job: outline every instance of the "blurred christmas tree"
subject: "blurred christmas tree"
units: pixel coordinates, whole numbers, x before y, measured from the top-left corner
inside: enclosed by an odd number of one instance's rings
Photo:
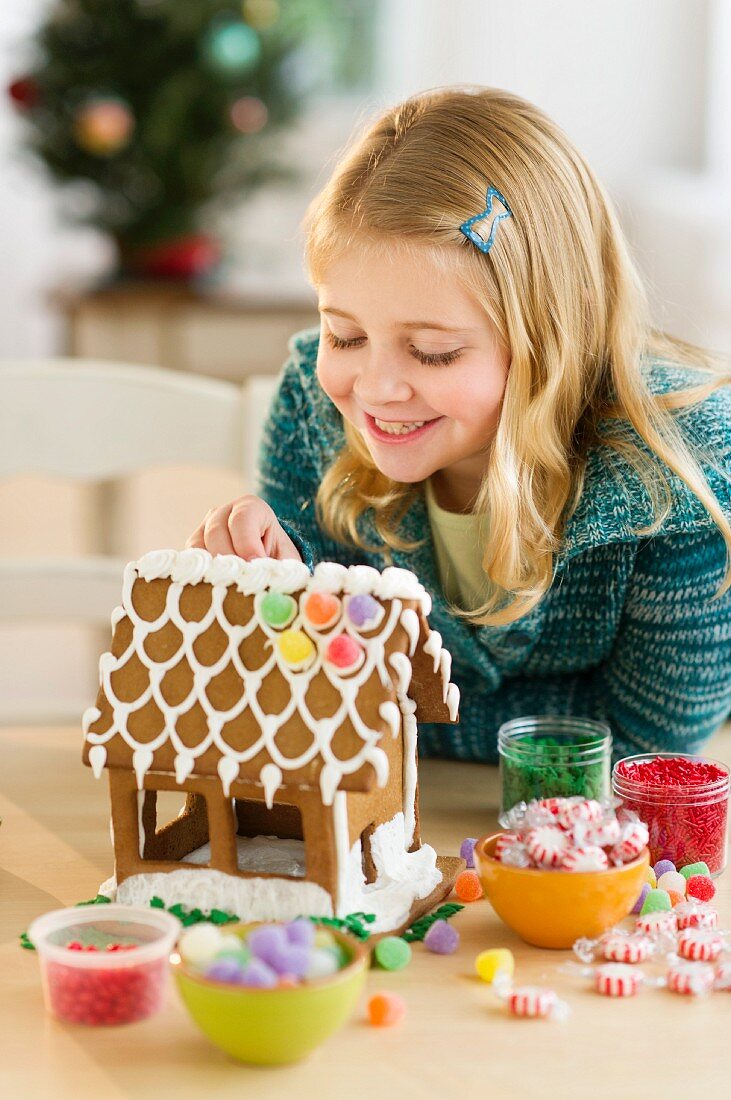
[[[362,0],[117,0],[58,0],[34,39],[35,62],[8,90],[29,125],[29,144],[60,182],[86,181],[82,213],[77,185],[74,219],[97,227],[115,236],[124,265],[151,274],[187,277],[213,264],[217,250],[215,238],[201,232],[202,219],[217,201],[245,197],[264,183],[296,177],[294,169],[279,157],[277,134],[300,113],[308,97],[325,83],[338,79],[343,57],[355,60],[362,67],[368,64],[367,36],[363,32],[373,7]]]

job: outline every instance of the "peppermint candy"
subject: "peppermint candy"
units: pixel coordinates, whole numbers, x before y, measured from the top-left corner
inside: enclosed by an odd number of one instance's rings
[[[647,827],[643,822],[637,820],[628,822],[621,827],[620,839],[612,849],[611,856],[613,862],[618,863],[630,862],[638,857],[647,845],[649,838],[649,833]]]
[[[602,847],[587,845],[568,850],[564,856],[561,865],[562,869],[571,872],[589,872],[605,870],[608,866],[608,858]]]
[[[527,852],[534,865],[543,868],[553,868],[561,866],[569,847],[569,838],[561,829],[555,826],[547,825],[531,829],[527,834],[525,841]]]
[[[715,929],[718,924],[718,912],[712,907],[704,903],[698,903],[691,901],[685,901],[677,904],[672,911],[676,914],[678,931],[690,928]]]
[[[514,989],[508,996],[508,1004],[511,1014],[521,1017],[547,1017],[559,1002],[555,991],[546,988],[525,986]]]
[[[604,812],[600,803],[595,800],[590,800],[577,798],[565,799],[563,804],[557,811],[555,815],[557,824],[566,830],[570,830],[577,824],[591,825],[598,824],[602,820]]]
[[[685,995],[699,995],[709,992],[712,988],[716,979],[714,968],[706,963],[698,963],[679,960],[669,968],[667,975],[667,986],[671,991]]]
[[[653,947],[652,941],[646,935],[638,933],[627,935],[614,934],[607,936],[603,944],[603,954],[605,959],[612,962],[627,964],[634,964],[645,961],[651,954]]]
[[[664,935],[674,935],[677,929],[677,918],[673,909],[669,911],[656,911],[637,918],[635,925],[637,931],[649,935],[661,936]]]
[[[689,927],[679,933],[677,945],[679,955],[684,959],[694,961],[711,962],[717,960],[724,948],[724,941],[721,935],[711,930],[706,929]]]
[[[613,997],[626,997],[636,995],[644,979],[642,972],[630,966],[620,963],[608,963],[597,968],[595,972],[595,988],[600,994]]]

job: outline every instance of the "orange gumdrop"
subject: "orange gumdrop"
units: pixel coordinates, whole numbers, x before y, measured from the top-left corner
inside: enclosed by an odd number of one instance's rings
[[[686,900],[685,895],[675,891],[668,891],[668,895],[670,899],[672,907],[674,907],[681,902]]]
[[[461,872],[457,878],[454,887],[454,892],[460,901],[467,902],[471,902],[479,899],[483,897],[483,891],[481,883],[477,873],[474,870],[468,869]]]
[[[314,627],[325,627],[337,621],[340,613],[341,600],[336,596],[326,592],[311,592],[306,599],[304,610],[308,620]]]
[[[404,1017],[406,1009],[404,1001],[396,994],[385,992],[373,995],[367,1003],[368,1022],[373,1026],[392,1026],[398,1023]]]

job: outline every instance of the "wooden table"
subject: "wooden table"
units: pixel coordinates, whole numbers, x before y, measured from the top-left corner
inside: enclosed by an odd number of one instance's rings
[[[392,1031],[366,1027],[361,1013],[305,1063],[288,1069],[251,1069],[232,1063],[197,1032],[172,991],[166,1011],[149,1021],[121,1028],[95,1030],[60,1024],[44,1013],[36,957],[18,947],[17,936],[41,912],[91,897],[111,869],[106,786],[81,765],[79,730],[0,730],[0,973],[0,1096],[13,1100],[152,1098],[296,1098],[304,1100],[420,1100],[426,1097],[483,1098],[648,1098],[728,1098],[731,1067],[731,995],[720,993],[695,1002],[658,990],[646,990],[632,1001],[602,999],[579,980],[557,972],[569,953],[537,950],[521,943],[497,918],[486,901],[470,905],[454,919],[463,941],[455,956],[437,957],[418,947],[409,969],[397,974],[371,971],[367,990],[390,989],[402,994],[409,1010],[405,1021]],[[492,767],[426,761],[421,770],[423,837],[444,853],[455,853],[463,837],[491,831],[496,822],[497,774]],[[571,1003],[572,1015],[563,1023],[511,1019],[471,971],[475,954],[488,946],[508,946],[515,954],[520,982],[549,984]],[[718,881],[722,924],[731,926],[731,876]],[[711,744],[709,754],[731,760],[731,728],[727,727]]]

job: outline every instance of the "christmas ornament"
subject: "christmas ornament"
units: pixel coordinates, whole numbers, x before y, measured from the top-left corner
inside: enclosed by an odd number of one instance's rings
[[[279,18],[280,10],[278,0],[243,0],[242,9],[244,18],[250,25],[258,30],[266,30],[275,24]]]
[[[245,134],[253,134],[262,130],[266,124],[268,117],[268,111],[266,105],[256,97],[246,96],[235,101],[230,108],[231,120],[236,129]]]
[[[127,146],[132,136],[135,125],[134,117],[128,105],[121,99],[106,97],[88,101],[78,110],[74,123],[74,135],[76,142],[83,150],[96,156],[112,156]]]
[[[40,100],[40,91],[38,85],[32,78],[25,77],[16,79],[9,85],[8,90],[9,96],[16,106],[25,109],[30,109],[38,104]]]
[[[244,23],[236,21],[228,21],[214,24],[204,37],[203,44],[204,55],[209,64],[219,73],[235,77],[240,77],[255,67],[260,58],[261,46],[259,36],[253,28]]]

